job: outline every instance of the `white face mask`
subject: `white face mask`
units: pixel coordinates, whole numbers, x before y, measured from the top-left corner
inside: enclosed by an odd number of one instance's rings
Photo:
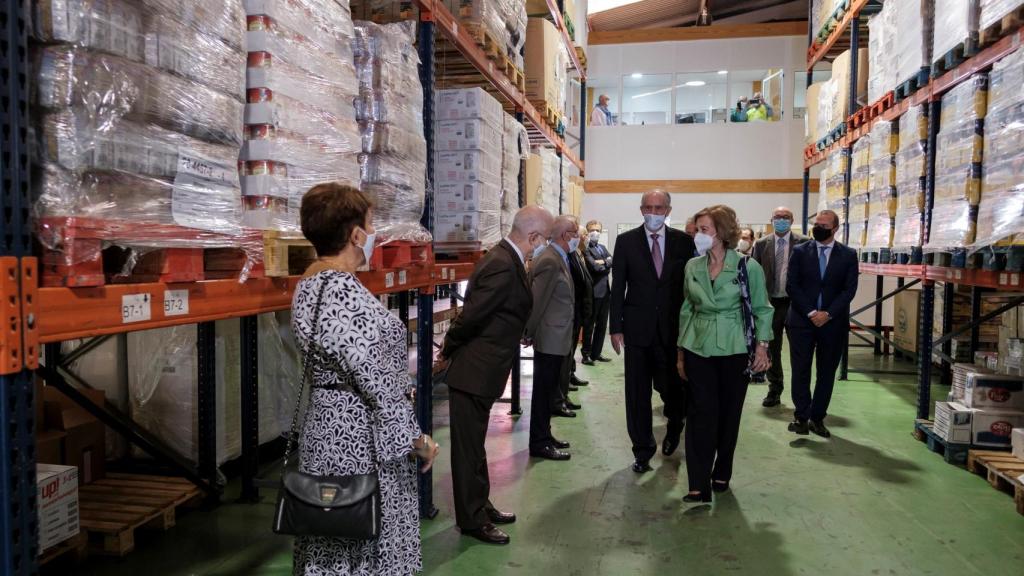
[[[751,246],[748,240],[743,239],[738,242],[737,250],[741,252],[745,253],[749,250]]]
[[[702,255],[706,253],[713,245],[715,237],[706,234],[702,232],[699,232],[695,235],[694,240],[698,253]]]
[[[532,259],[538,258],[541,254],[547,247],[548,243],[545,239],[542,243],[534,247],[532,254]]]
[[[375,244],[376,233],[372,234],[366,234],[366,240],[362,248],[365,260],[363,261],[367,265],[372,257]]]
[[[599,241],[600,237],[600,233],[596,231],[593,231],[589,232],[588,237],[590,242],[595,243]]]
[[[570,253],[577,250],[579,246],[580,240],[578,237],[571,238],[568,243]]]
[[[646,229],[650,232],[658,232],[664,227],[666,219],[666,215],[644,214],[644,220]]]

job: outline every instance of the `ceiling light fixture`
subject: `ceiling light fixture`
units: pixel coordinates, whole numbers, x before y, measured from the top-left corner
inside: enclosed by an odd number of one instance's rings
[[[692,87],[698,87],[705,86],[706,82],[702,80],[692,80],[694,81],[689,81],[685,83],[685,86]]]
[[[631,78],[636,79],[640,79],[644,76],[643,75],[642,73],[632,73],[631,76]]]
[[[721,70],[717,72],[720,75],[724,75],[728,74],[728,71],[726,70]]]

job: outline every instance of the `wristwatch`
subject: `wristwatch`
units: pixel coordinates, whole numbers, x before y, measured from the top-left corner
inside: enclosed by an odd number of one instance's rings
[[[766,348],[770,347],[770,342],[768,341],[759,341],[758,344],[761,347]]]

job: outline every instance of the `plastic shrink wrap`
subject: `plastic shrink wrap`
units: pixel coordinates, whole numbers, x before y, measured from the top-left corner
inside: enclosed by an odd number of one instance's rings
[[[934,0],[934,28],[933,51],[934,59],[939,60],[955,49],[960,49],[959,53],[953,55],[958,58],[969,56],[962,51],[974,47],[977,43],[981,0]]]
[[[898,84],[917,78],[926,68],[929,74],[932,63],[932,52],[934,25],[934,0],[903,0],[891,3],[895,9],[895,19],[896,80]]]
[[[347,7],[332,0],[244,0],[247,17],[246,48],[248,52],[246,72],[245,138],[239,163],[246,225],[298,234],[298,215],[302,197],[311,187],[322,182],[335,181],[359,187],[361,138],[353,104],[359,92],[352,49],[354,37],[353,24]]]
[[[988,78],[986,74],[978,74],[943,95],[936,146],[934,203],[932,209],[929,239],[926,251],[943,251],[964,248],[974,242],[980,198],[984,135],[984,121],[987,105]]]
[[[912,252],[921,247],[923,239],[923,223],[922,216],[925,206],[926,167],[927,153],[927,106],[910,107],[899,121],[898,148],[896,154],[896,187],[898,204],[896,211],[896,228],[893,244],[894,250],[898,252]]]
[[[860,248],[865,246],[869,213],[870,166],[870,138],[862,138],[854,142],[851,171],[851,185],[849,201],[849,236],[848,245],[855,248]]]
[[[479,250],[488,248],[501,240],[501,201],[503,181],[505,115],[496,100],[480,88],[437,91],[436,151],[435,166],[435,248],[439,251]]]
[[[128,394],[130,415],[135,422],[162,440],[175,452],[192,462],[198,461],[198,375],[196,326],[190,325],[128,333]],[[290,333],[288,312],[260,315],[258,320],[259,362],[259,441],[265,443],[280,437],[290,424],[297,383],[301,377],[300,359]],[[218,357],[216,378],[217,462],[221,464],[241,454],[241,345],[238,321],[223,320],[216,323],[215,353]]]
[[[989,93],[985,126],[985,148],[981,198],[979,208],[975,248],[996,244],[1024,246],[1024,50],[1018,50],[995,64],[989,78]]]
[[[897,76],[897,66],[895,9],[895,2],[884,3],[881,11],[869,20],[869,59],[868,102],[873,103],[882,98],[885,94],[894,89],[898,81]]]
[[[525,180],[525,176],[522,172],[524,161],[528,159],[530,146],[528,134],[524,126],[512,116],[505,114],[503,124],[503,158],[501,182],[501,237],[506,237],[510,231],[514,217],[520,207],[520,189],[521,179]]]
[[[35,211],[38,237],[46,250],[47,268],[57,272],[85,262],[101,262],[101,251],[112,244],[133,249],[136,255],[155,248],[242,248],[249,255],[242,278],[262,259],[259,239],[241,228],[241,203],[237,161],[242,135],[244,53],[240,45],[245,25],[240,1],[185,2],[180,0],[148,0],[136,2],[113,0],[49,0],[34,3],[32,30],[35,41],[31,56],[31,101],[36,111],[32,125]]]
[[[355,99],[356,115],[362,135],[360,161],[362,190],[375,199],[374,222],[380,243],[395,241],[430,242],[431,236],[421,224],[426,192],[426,142],[424,138],[422,113],[423,93],[418,71],[419,61],[415,47],[415,22],[402,22],[380,25],[369,22],[356,22],[354,53],[360,95]]]
[[[1024,1],[1020,0],[980,0],[980,29],[985,30],[997,23],[1005,16],[1024,5]]]
[[[886,249],[892,246],[893,223],[892,219],[895,206],[895,166],[894,153],[896,149],[896,138],[892,123],[881,121],[874,124],[868,136],[870,161],[869,178],[868,228],[864,247],[874,249]]]

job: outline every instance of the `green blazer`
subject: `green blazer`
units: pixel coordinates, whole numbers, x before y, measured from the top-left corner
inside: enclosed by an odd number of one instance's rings
[[[692,258],[686,265],[684,276],[685,299],[680,312],[680,334],[677,345],[703,357],[724,356],[747,353],[741,303],[741,294],[738,277],[738,265],[741,255],[734,250],[726,250],[725,265],[712,286],[706,256]],[[774,310],[769,300],[763,269],[755,260],[747,258],[747,267],[756,334],[758,341],[769,341],[773,339],[772,325]]]

